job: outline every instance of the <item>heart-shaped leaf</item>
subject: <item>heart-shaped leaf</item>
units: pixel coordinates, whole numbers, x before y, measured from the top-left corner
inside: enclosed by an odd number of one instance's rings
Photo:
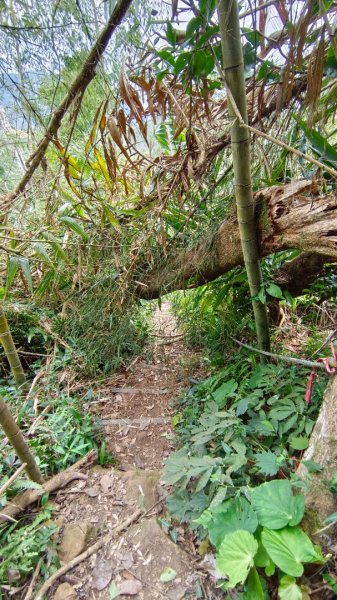
[[[325,560],[315,548],[307,535],[299,528],[287,527],[279,531],[264,529],[262,532],[262,542],[269,555],[278,567],[285,573],[294,577],[300,577],[303,573],[303,563],[314,562],[321,562]]]
[[[226,535],[219,548],[217,559],[217,567],[220,573],[227,575],[229,580],[226,584],[226,588],[232,588],[240,583],[244,583],[248,575],[251,568],[254,564],[254,557],[258,549],[258,543],[252,534],[247,531],[242,530],[238,530],[230,534]]]

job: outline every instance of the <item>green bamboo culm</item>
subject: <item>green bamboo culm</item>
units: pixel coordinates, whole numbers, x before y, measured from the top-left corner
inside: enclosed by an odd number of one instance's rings
[[[228,109],[230,117],[233,117],[233,124],[231,128],[231,140],[234,174],[236,203],[239,228],[244,260],[251,296],[257,296],[261,288],[262,282],[262,275],[260,265],[256,228],[254,216],[254,203],[252,190],[250,166],[250,142],[248,129],[241,125],[237,116],[238,110],[242,118],[243,123],[248,123],[243,57],[237,0],[220,0],[218,7],[218,12],[222,49],[224,74],[228,100]],[[252,300],[257,336],[258,345],[261,350],[270,351],[269,329],[266,305],[258,300]],[[233,98],[233,104],[229,99]]]
[[[25,471],[31,480],[38,483],[43,483],[43,479],[32,453],[24,437],[8,407],[4,399],[0,397],[0,424],[4,431],[6,436],[13,447],[22,464],[26,463]]]
[[[27,391],[27,383],[24,371],[18,354],[11,334],[4,310],[3,305],[0,304],[0,341],[4,349],[5,354],[10,366],[12,374],[13,374],[17,388],[22,391]]]

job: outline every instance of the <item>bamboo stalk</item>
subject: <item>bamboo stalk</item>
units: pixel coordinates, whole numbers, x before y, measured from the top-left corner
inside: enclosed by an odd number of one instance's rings
[[[38,483],[42,483],[43,479],[32,453],[21,431],[18,426],[5,401],[0,396],[0,423],[8,439],[22,463],[26,463],[25,469],[29,478]]]
[[[14,377],[17,388],[23,391],[27,388],[27,384],[25,374],[17,351],[11,334],[3,306],[4,305],[0,304],[0,341],[4,349],[5,354],[8,361],[10,365],[11,370]]]
[[[237,212],[241,243],[251,296],[256,297],[261,289],[262,277],[254,215],[254,205],[251,180],[250,163],[250,141],[248,131],[242,127],[238,119],[234,117],[231,129],[231,143],[232,149]],[[220,0],[218,7],[218,12],[223,58],[223,66],[226,88],[228,92],[228,109],[230,116],[236,117],[236,113],[231,101],[232,97],[242,117],[244,124],[248,122],[243,59],[237,0]],[[252,300],[259,349],[267,351],[270,349],[269,329],[266,305],[258,300]]]

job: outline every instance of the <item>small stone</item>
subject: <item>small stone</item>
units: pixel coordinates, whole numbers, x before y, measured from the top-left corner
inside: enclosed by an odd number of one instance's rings
[[[61,562],[67,563],[79,555],[85,548],[87,540],[92,530],[92,526],[88,523],[84,522],[73,522],[65,525],[62,538],[58,552]]]
[[[53,600],[78,600],[78,596],[76,592],[72,586],[68,583],[65,582],[60,585],[59,585],[53,598]]]
[[[134,579],[132,580],[126,580],[122,581],[119,585],[121,595],[132,596],[134,596],[138,594],[142,589],[142,583],[138,580]]]

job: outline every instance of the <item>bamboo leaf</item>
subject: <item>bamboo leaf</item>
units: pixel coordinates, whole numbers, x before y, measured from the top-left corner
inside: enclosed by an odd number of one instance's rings
[[[59,218],[60,222],[63,223],[78,235],[82,237],[84,240],[88,240],[89,236],[88,235],[81,225],[80,225],[76,219],[70,216],[66,215],[63,216]]]
[[[103,207],[103,212],[106,217],[112,226],[113,227],[117,230],[120,231],[121,229],[121,227],[118,220],[114,214],[110,207],[104,204]]]
[[[94,117],[93,126],[90,133],[88,140],[86,143],[85,148],[85,154],[89,154],[90,151],[95,142],[97,130],[97,126],[99,114],[102,106],[102,102],[96,112]]]
[[[10,256],[7,263],[6,285],[6,292],[10,289],[19,267],[19,258],[16,256]]]
[[[19,263],[21,270],[23,274],[29,290],[32,294],[33,292],[33,284],[30,266],[28,259],[24,257],[20,257],[19,259]]]
[[[34,244],[33,248],[37,256],[44,262],[50,265],[51,266],[53,266],[53,264],[48,253],[46,249],[42,243],[38,243]]]
[[[113,187],[108,171],[104,158],[98,149],[99,148],[94,148],[94,152],[95,156],[97,159],[100,170],[103,175],[106,182],[111,192],[112,190],[113,192]]]
[[[56,256],[68,264],[69,260],[58,239],[48,232],[44,232],[40,235],[49,241],[54,251]]]

